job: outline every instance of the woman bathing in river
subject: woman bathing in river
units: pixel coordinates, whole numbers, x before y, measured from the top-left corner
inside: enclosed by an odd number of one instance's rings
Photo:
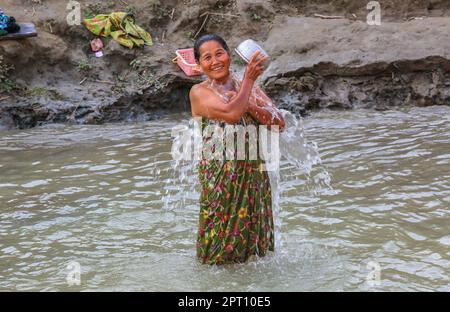
[[[240,262],[246,262],[250,256],[265,256],[267,251],[274,251],[274,227],[272,211],[272,198],[270,182],[268,174],[263,168],[264,161],[259,157],[255,160],[212,160],[203,158],[199,165],[199,176],[201,187],[199,224],[197,242],[197,256],[202,263],[213,264],[224,264]],[[262,74],[267,57],[261,57],[257,51],[248,63],[242,82],[230,75],[230,51],[225,41],[217,35],[206,35],[196,40],[194,47],[195,59],[207,77],[206,81],[193,86],[190,92],[191,109],[193,117],[201,117],[201,126],[202,130],[208,125],[217,125],[223,127],[227,124],[256,125],[278,126],[281,131],[284,127],[284,121],[280,112],[260,88],[255,85],[256,79]]]

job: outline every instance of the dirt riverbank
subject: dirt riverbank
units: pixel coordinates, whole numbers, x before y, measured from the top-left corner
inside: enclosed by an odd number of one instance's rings
[[[258,40],[271,55],[271,64],[259,81],[280,106],[300,114],[320,108],[347,109],[355,107],[370,107],[378,109],[407,105],[450,105],[450,2],[445,0],[402,1],[398,0],[379,1],[381,8],[381,25],[369,26],[366,21],[368,1],[352,0],[320,1],[259,0],[187,0],[183,1],[169,0],[80,1],[82,17],[117,11],[134,12],[137,23],[151,33],[155,45],[143,48],[128,49],[109,39],[105,39],[104,57],[96,58],[90,50],[89,41],[95,37],[82,25],[69,26],[66,20],[68,0],[3,0],[0,7],[21,22],[32,22],[37,25],[39,36],[22,40],[0,41],[1,66],[13,66],[7,75],[13,89],[0,92],[0,129],[28,128],[48,123],[99,123],[129,120],[150,120],[168,111],[189,110],[188,89],[201,78],[188,78],[171,61],[177,48],[191,47],[196,36],[206,33],[217,33],[224,37],[232,49],[248,37]],[[233,68],[243,71],[243,63],[233,54]],[[341,15],[343,19],[325,19],[314,15]]]

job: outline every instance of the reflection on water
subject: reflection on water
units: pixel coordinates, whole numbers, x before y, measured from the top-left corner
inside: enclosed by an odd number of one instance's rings
[[[450,107],[431,107],[397,111],[379,112],[360,110],[342,112],[324,111],[308,117],[304,122],[308,138],[318,143],[323,165],[314,167],[312,177],[319,177],[325,167],[332,177],[332,188],[316,194],[309,192],[304,174],[284,160],[281,164],[280,207],[281,233],[277,232],[279,245],[275,254],[251,263],[225,267],[211,267],[198,264],[195,259],[195,240],[198,217],[197,195],[192,180],[185,180],[175,186],[170,152],[172,127],[188,119],[187,115],[173,115],[161,120],[142,123],[95,126],[58,126],[0,133],[0,290],[81,290],[216,291],[375,290],[450,290]],[[70,286],[66,283],[67,265],[72,260],[81,264],[81,286]],[[369,278],[377,266],[381,269],[380,284],[375,283]],[[169,203],[164,195],[169,192],[178,193],[184,189],[184,198],[171,198]]]

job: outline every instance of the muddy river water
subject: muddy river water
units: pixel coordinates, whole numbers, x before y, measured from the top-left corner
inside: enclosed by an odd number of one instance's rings
[[[225,267],[202,266],[195,260],[195,242],[198,218],[197,193],[193,186],[196,178],[175,182],[170,151],[172,143],[171,130],[176,124],[188,122],[189,116],[181,113],[148,122],[98,125],[52,125],[32,129],[0,132],[0,290],[149,291],[407,291],[428,290],[450,291],[450,107],[428,107],[379,112],[371,110],[325,111],[313,113],[303,120],[307,140],[316,142],[322,161],[314,170],[326,171],[331,177],[330,187],[314,193],[308,189],[307,177],[282,158],[280,174],[277,240],[276,253],[255,262]],[[79,286],[69,279],[74,269],[80,272]]]

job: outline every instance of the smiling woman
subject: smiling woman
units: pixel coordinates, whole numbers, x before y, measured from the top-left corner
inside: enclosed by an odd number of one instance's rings
[[[281,128],[284,128],[284,121],[280,113],[273,105],[271,101],[255,83],[256,79],[261,75],[264,69],[264,63],[269,57],[259,57],[260,52],[256,52],[250,60],[241,83],[230,76],[230,65],[231,61],[229,48],[225,41],[219,36],[215,35],[206,35],[201,37],[195,42],[194,49],[195,58],[208,79],[204,82],[193,86],[190,93],[192,113],[194,117],[204,117],[222,121],[233,124],[239,123],[242,117],[247,113],[259,124],[268,125],[268,126],[277,125]]]
[[[202,263],[219,264],[245,262],[252,256],[265,256],[268,251],[274,251],[274,231],[272,211],[272,198],[270,181],[262,159],[226,160],[213,160],[203,157],[199,165],[199,178],[201,185],[199,226],[197,240],[197,256]],[[217,35],[206,35],[197,40],[194,47],[196,61],[208,78],[203,82],[192,87],[190,94],[192,113],[193,117],[201,117],[201,125],[202,131],[209,125],[224,127],[228,124],[261,125],[284,127],[284,121],[281,114],[266,95],[255,84],[255,80],[262,74],[267,57],[259,57],[259,51],[253,55],[247,67],[243,80],[239,81],[230,75],[230,51],[225,41]],[[204,143],[211,138],[203,137]],[[245,137],[248,146],[248,136]]]
[[[207,71],[204,73],[209,77],[219,82],[225,82],[224,79],[228,78],[229,74],[230,60],[230,51],[228,46],[224,40],[221,37],[213,35],[206,35],[197,40],[195,44],[194,51],[195,58],[197,62],[202,62],[202,68]]]

